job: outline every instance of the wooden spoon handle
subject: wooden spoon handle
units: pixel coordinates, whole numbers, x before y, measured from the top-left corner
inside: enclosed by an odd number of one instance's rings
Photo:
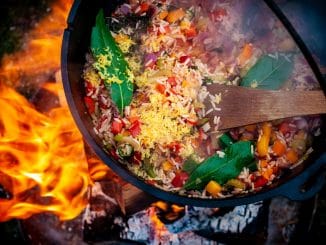
[[[210,94],[221,94],[221,101],[217,106],[221,110],[214,110],[206,116],[211,119],[210,122],[217,122],[212,118],[216,117],[220,117],[221,124],[219,125],[218,129],[224,129],[242,126],[255,123],[266,121],[297,116],[320,114],[326,113],[326,97],[322,91],[277,91],[254,89],[237,86],[226,86],[215,84],[207,85]],[[206,98],[205,103],[207,109],[212,107],[210,100]]]

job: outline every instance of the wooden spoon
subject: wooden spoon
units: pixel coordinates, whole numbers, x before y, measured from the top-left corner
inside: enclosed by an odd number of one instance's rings
[[[323,91],[277,91],[256,89],[238,86],[230,86],[215,84],[207,85],[207,91],[209,91],[210,95],[220,95],[221,99],[219,103],[212,104],[212,96],[207,96],[204,102],[206,109],[205,108],[206,113],[205,117],[209,118],[211,127],[211,131],[226,129],[267,121],[297,116],[320,114],[326,113],[326,98]]]

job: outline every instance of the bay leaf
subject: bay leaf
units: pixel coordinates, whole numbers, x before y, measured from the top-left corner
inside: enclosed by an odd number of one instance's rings
[[[120,114],[123,114],[124,107],[131,103],[133,92],[133,75],[125,59],[122,52],[115,41],[106,25],[103,11],[101,8],[96,18],[96,23],[92,30],[91,39],[91,50],[95,60],[93,66],[98,72],[100,76],[104,81],[106,88],[110,90],[112,100],[119,110]]]
[[[247,141],[240,141],[231,145],[225,149],[224,153],[225,153],[224,157],[215,154],[202,162],[191,174],[183,187],[187,190],[193,189],[196,190],[200,190],[204,188],[211,179],[217,182],[222,185],[230,179],[236,178],[239,175],[243,168],[250,164],[253,160],[254,156],[251,147],[251,142]]]
[[[281,88],[284,83],[291,75],[294,66],[293,61],[293,55],[288,53],[278,53],[272,56],[271,54],[262,56],[250,70],[247,73],[243,78],[240,85],[246,87],[250,87],[260,89],[273,90],[277,90]]]

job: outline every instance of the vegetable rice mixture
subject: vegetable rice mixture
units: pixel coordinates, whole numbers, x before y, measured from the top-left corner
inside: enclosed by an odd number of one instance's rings
[[[86,62],[83,75],[85,86],[85,103],[93,121],[95,131],[102,140],[106,151],[114,158],[127,166],[130,171],[151,185],[183,195],[207,198],[219,198],[258,190],[270,184],[286,170],[297,166],[311,150],[312,138],[319,134],[320,118],[316,116],[291,118],[241,127],[225,131],[218,130],[222,122],[220,117],[215,116],[213,122],[208,120],[211,112],[220,110],[219,103],[224,98],[218,94],[210,94],[205,85],[212,83],[275,90],[309,90],[318,89],[318,84],[305,60],[279,21],[273,17],[265,5],[259,6],[256,1],[175,1],[163,0],[151,1],[132,0],[117,7],[109,17],[105,17],[103,10],[99,11],[92,31],[90,53],[86,55]],[[208,98],[213,106],[206,108],[203,102]]]

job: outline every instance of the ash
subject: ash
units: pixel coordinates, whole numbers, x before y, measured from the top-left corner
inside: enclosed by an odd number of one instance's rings
[[[245,227],[249,224],[256,218],[263,203],[259,202],[254,204],[244,205],[235,207],[234,209],[227,213],[222,216],[215,216],[215,209],[195,207],[187,207],[186,215],[176,222],[167,226],[168,230],[174,233],[182,232],[192,230],[201,230],[209,228],[212,232],[237,233],[241,233]]]
[[[220,244],[216,242],[209,240],[204,237],[197,235],[195,231],[208,230],[213,233],[221,232],[231,234],[238,234],[242,232],[246,226],[252,222],[257,216],[263,204],[261,201],[257,203],[235,207],[222,214],[217,209],[186,206],[185,209],[185,215],[181,218],[170,224],[164,224],[160,221],[153,221],[153,211],[155,214],[155,208],[151,207],[135,214],[130,217],[125,223],[121,222],[123,228],[120,235],[122,239],[137,241],[147,244],[188,244],[203,244],[205,245]]]
[[[141,242],[145,244],[157,245],[161,244],[180,245],[186,244],[188,245],[192,244],[213,245],[217,245],[218,243],[214,241],[211,241],[194,233],[193,231],[187,231],[176,234],[168,231],[165,226],[163,227],[159,227],[153,224],[150,213],[152,208],[146,209],[148,210],[141,211],[129,218],[126,224],[124,224],[125,227],[121,234],[121,238],[123,239]]]

